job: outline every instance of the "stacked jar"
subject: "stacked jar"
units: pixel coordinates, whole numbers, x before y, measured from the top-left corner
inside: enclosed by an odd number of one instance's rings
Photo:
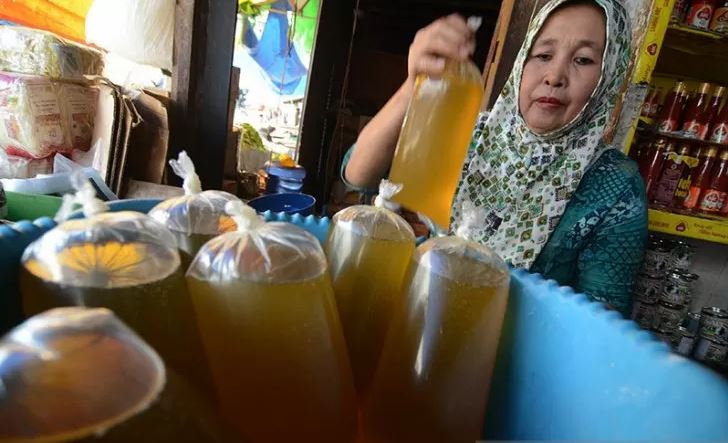
[[[675,241],[664,239],[651,234],[646,252],[644,266],[635,284],[632,319],[645,329],[650,329],[660,338],[672,345],[679,327],[688,313],[688,309],[692,298],[694,283],[698,280],[698,276],[689,272],[689,268],[694,254],[694,248],[686,242],[681,240]]]
[[[728,369],[728,310],[723,309],[716,307],[704,307],[701,312],[699,334],[693,355],[695,359],[704,362],[704,363],[717,369],[724,370]]]

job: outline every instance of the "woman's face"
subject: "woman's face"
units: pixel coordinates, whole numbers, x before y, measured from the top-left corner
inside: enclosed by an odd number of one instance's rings
[[[556,130],[570,123],[585,106],[598,83],[601,73],[602,57],[605,47],[605,19],[602,11],[597,5],[571,5],[558,10],[548,17],[534,42],[523,68],[519,97],[519,109],[526,123],[534,133],[543,134]]]

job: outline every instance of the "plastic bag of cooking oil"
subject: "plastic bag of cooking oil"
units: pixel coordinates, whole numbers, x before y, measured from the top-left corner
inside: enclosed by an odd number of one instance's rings
[[[374,373],[392,312],[401,299],[401,286],[415,247],[415,235],[409,224],[395,212],[397,206],[388,201],[402,188],[383,179],[374,206],[362,205],[351,206],[339,212],[334,216],[325,249],[329,262],[335,295],[359,398],[363,397]]]
[[[394,201],[403,205],[407,209],[421,213],[445,230],[449,227],[450,209],[482,100],[483,88],[481,73],[472,61],[461,62],[447,61],[444,74],[437,79],[419,75],[399,137],[389,177],[392,182],[404,184],[402,191],[393,197]],[[480,25],[480,19],[472,17],[467,21],[474,33]]]
[[[3,389],[0,404],[0,441],[27,442],[69,441],[100,434],[142,412],[157,398],[165,384],[165,367],[157,354],[108,310],[73,307],[54,309],[34,316],[11,331],[0,341],[0,385]]]
[[[21,259],[20,285],[23,310],[26,315],[33,315],[53,307],[70,306],[104,307],[110,309],[160,353],[167,364],[199,385],[209,384],[209,376],[204,364],[200,364],[202,349],[196,328],[194,314],[185,283],[175,239],[168,229],[147,215],[136,212],[103,212],[106,205],[96,199],[94,189],[82,174],[73,174],[72,179],[78,192],[72,196],[65,196],[59,215],[61,221],[69,214],[77,203],[81,204],[86,218],[63,221],[27,247]]]
[[[293,441],[352,442],[356,422],[354,389],[326,262],[321,246],[313,235],[291,224],[278,222],[264,223],[254,210],[240,202],[229,202],[226,208],[237,224],[237,231],[226,233],[212,239],[201,248],[187,271],[187,281],[197,315],[200,330],[223,414],[253,441]]]
[[[392,319],[380,360],[363,409],[363,436],[368,441],[475,441],[480,435],[492,372],[508,297],[509,271],[502,259],[486,247],[459,237],[450,236],[430,239],[416,249],[404,286],[404,300]],[[447,411],[441,407],[448,404]]]
[[[231,201],[240,201],[237,197],[227,192],[212,190],[202,191],[200,181],[193,164],[186,152],[182,150],[178,160],[170,160],[170,165],[175,173],[183,180],[184,196],[176,197],[163,201],[152,209],[148,215],[168,228],[176,237],[180,249],[190,257],[183,257],[183,261],[189,262],[202,245],[215,236],[225,232],[234,231],[236,226],[231,217],[225,213],[225,205]]]

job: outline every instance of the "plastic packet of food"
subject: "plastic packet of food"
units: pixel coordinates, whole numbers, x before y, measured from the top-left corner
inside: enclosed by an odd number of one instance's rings
[[[84,81],[86,75],[101,75],[104,67],[103,54],[99,51],[59,37],[53,33],[37,29],[15,26],[0,25],[0,71],[19,73],[42,76],[50,78],[79,81]]]
[[[98,95],[98,89],[89,86],[55,80],[44,77],[0,72],[0,147],[10,155],[34,159],[44,158],[56,152],[70,153],[74,150],[88,151],[91,146]]]

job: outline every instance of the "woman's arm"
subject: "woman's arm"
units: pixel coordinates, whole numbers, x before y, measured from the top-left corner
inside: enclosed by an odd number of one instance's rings
[[[611,208],[581,252],[578,259],[578,275],[575,290],[588,294],[593,298],[606,303],[626,316],[630,315],[632,303],[632,287],[642,265],[647,235],[647,209],[644,185],[639,175],[635,174],[632,178],[630,185],[622,194],[616,204]]]
[[[375,188],[386,174],[390,166],[401,127],[413,89],[413,83],[408,79],[390,99],[385,105],[363,129],[356,142],[356,149],[353,150],[345,171],[345,179],[354,186],[365,188]]]
[[[399,134],[414,87],[416,77],[421,74],[436,77],[443,73],[446,59],[461,60],[467,59],[475,49],[474,33],[469,29],[464,17],[454,14],[437,20],[417,33],[409,51],[408,60],[408,78],[394,95],[360,133],[356,143],[356,148],[351,155],[343,176],[348,182],[357,187],[368,188],[376,187],[390,167]]]

